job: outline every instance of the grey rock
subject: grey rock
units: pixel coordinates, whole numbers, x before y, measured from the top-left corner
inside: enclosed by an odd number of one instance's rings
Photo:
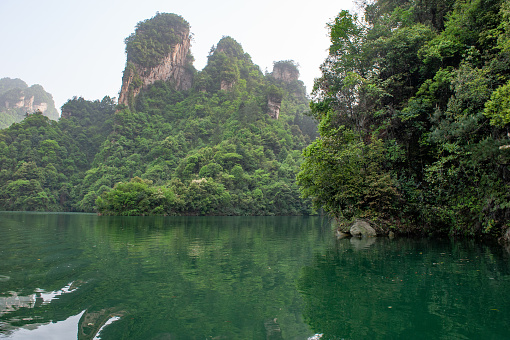
[[[350,229],[350,233],[352,236],[363,237],[376,237],[377,235],[375,229],[371,227],[369,223],[366,222],[361,220],[357,220],[351,227]]]

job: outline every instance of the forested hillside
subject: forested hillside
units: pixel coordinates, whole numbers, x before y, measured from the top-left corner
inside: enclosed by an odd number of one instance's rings
[[[499,235],[508,227],[510,212],[510,99],[510,2],[506,0],[457,0],[407,1],[380,0],[365,4],[362,17],[343,10],[329,25],[331,44],[328,57],[322,66],[322,77],[316,81],[311,105],[313,114],[320,121],[319,128],[321,137],[305,150],[305,160],[298,178],[303,194],[339,218],[365,217],[384,230],[435,232],[470,235],[492,234]]]
[[[301,199],[295,178],[302,160],[302,149],[316,138],[316,122],[306,114],[309,110],[308,99],[296,65],[291,61],[276,62],[272,73],[263,74],[233,38],[224,36],[211,51],[206,66],[201,72],[192,67],[193,57],[186,51],[190,25],[182,18],[173,14],[158,13],[154,18],[139,23],[134,34],[126,39],[127,61],[122,90],[125,99],[119,106],[109,97],[93,102],[78,98],[71,99],[63,106],[61,119],[56,123],[39,114],[30,115],[22,122],[0,132],[0,208],[4,210],[70,211],[99,212],[103,214],[138,215],[276,215],[307,214],[312,212],[310,201]]]

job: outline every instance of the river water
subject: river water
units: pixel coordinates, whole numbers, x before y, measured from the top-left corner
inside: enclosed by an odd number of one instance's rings
[[[510,339],[510,257],[502,248],[473,241],[392,239],[380,238],[367,240],[351,239],[336,240],[326,219],[317,217],[100,217],[89,214],[48,214],[1,212],[0,217],[0,339],[18,339],[326,339]]]

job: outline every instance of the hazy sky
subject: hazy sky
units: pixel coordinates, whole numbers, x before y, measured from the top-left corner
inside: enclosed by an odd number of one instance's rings
[[[205,65],[210,48],[224,36],[230,36],[240,43],[262,71],[271,71],[273,61],[292,59],[300,65],[301,77],[310,93],[315,78],[320,75],[319,67],[325,58],[329,44],[326,25],[343,9],[355,10],[352,0],[320,0],[308,1],[262,0],[249,1],[235,0],[90,0],[86,1],[66,0],[0,0],[0,30],[1,34],[0,77],[21,78],[29,85],[40,84],[53,95],[58,111],[66,101],[74,96],[81,96],[89,100],[101,99],[106,95],[117,98],[120,90],[122,74],[126,60],[124,39],[133,32],[137,23],[154,16],[157,11],[178,14],[190,23],[194,37],[191,50],[195,60],[194,66],[200,71]]]

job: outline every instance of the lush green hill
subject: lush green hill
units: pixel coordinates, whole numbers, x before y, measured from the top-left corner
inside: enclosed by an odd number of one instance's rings
[[[100,212],[110,214],[225,214],[229,215],[250,214],[265,215],[310,213],[309,206],[300,199],[295,179],[301,160],[301,151],[314,137],[315,124],[304,114],[309,108],[302,83],[298,81],[287,83],[263,74],[233,38],[225,37],[218,44],[203,71],[196,74],[193,88],[186,91],[175,91],[169,83],[157,82],[141,92],[137,98],[135,111],[124,109],[115,115],[114,131],[103,145],[83,183],[84,199],[79,203],[82,209],[89,210],[93,208],[97,195],[102,196],[97,202]],[[271,117],[268,113],[268,99],[277,96],[282,103],[278,120]],[[119,181],[124,181],[113,190],[108,189]]]
[[[72,112],[73,116],[61,119],[58,123],[39,113],[31,114],[20,123],[16,123],[7,129],[0,131],[0,206],[2,210],[53,211],[76,211],[76,202],[81,198],[76,188],[82,180],[100,146],[107,136],[112,127],[111,118],[115,111],[116,104],[106,96],[102,101],[91,102],[75,98],[69,101],[63,106],[67,111],[68,115]]]
[[[124,215],[178,214],[195,215],[283,215],[312,213],[310,202],[301,199],[295,178],[302,160],[302,149],[316,138],[316,125],[311,117],[304,115],[310,110],[303,83],[298,80],[299,71],[292,61],[277,62],[273,74],[263,74],[234,39],[225,36],[210,53],[207,66],[199,73],[188,65],[193,59],[184,49],[182,60],[165,58],[163,54],[178,51],[186,45],[187,23],[176,15],[157,14],[154,18],[140,23],[135,33],[126,39],[128,58],[125,74],[126,90],[136,88],[129,100],[130,105],[117,105],[109,98],[93,102],[78,98],[70,99],[62,108],[62,118],[56,123],[39,114],[31,115],[20,123],[0,132],[0,208],[7,210],[84,211]],[[189,86],[175,86],[182,76],[191,81]],[[163,72],[159,62],[175,69]],[[164,74],[168,79],[148,81]]]
[[[311,111],[320,120],[321,137],[305,151],[306,157],[299,180],[305,194],[338,218],[367,217],[384,229],[405,231],[411,228],[426,233],[441,232],[455,234],[481,235],[486,234],[501,235],[509,227],[510,213],[510,115],[510,24],[510,6],[508,0],[434,1],[394,1],[384,0],[365,5],[365,21],[344,10],[329,24],[331,40],[330,54],[322,66],[323,75],[316,83]]]

